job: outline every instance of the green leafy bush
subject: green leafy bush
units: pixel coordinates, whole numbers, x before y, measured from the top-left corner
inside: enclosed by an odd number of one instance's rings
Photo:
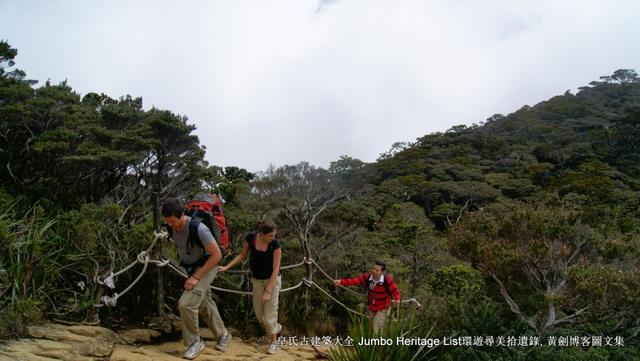
[[[334,361],[407,361],[430,360],[435,358],[434,353],[438,346],[429,347],[425,345],[419,346],[405,346],[396,342],[396,337],[429,339],[433,328],[429,328],[425,325],[419,325],[415,322],[415,318],[412,315],[398,320],[391,320],[388,318],[383,329],[380,333],[374,332],[368,319],[364,318],[359,318],[353,319],[349,331],[349,336],[353,341],[353,346],[336,346],[329,351],[329,358]],[[382,339],[390,340],[390,345],[359,345],[362,340],[375,340]]]

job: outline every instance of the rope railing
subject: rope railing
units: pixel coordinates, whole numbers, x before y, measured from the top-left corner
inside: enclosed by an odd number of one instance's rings
[[[243,274],[249,274],[250,272],[250,270],[248,269],[243,269],[241,270],[228,270],[224,272],[226,273]]]
[[[283,266],[280,269],[282,270],[295,268],[304,265],[306,262],[306,258],[301,261],[301,262],[294,264]]]
[[[363,314],[350,308],[340,301],[338,300],[322,288],[316,283],[314,281],[303,278],[303,282],[308,286],[314,286],[319,290],[326,296],[350,312],[365,317],[367,316]]]
[[[304,284],[303,280],[302,282],[301,280],[297,285],[287,288],[281,289],[280,292],[281,293],[290,291],[298,288]]]
[[[245,295],[252,295],[252,292],[235,290],[228,289],[217,287],[212,285],[211,284],[210,289],[223,292],[230,293]]]
[[[315,260],[311,259],[312,262],[317,268],[325,277],[333,282],[334,278],[332,277],[325,271],[322,268]],[[366,295],[356,291],[355,291],[347,287],[340,285],[336,286],[340,288],[359,296],[364,296]]]
[[[146,271],[150,263],[154,264],[158,267],[163,267],[167,266],[175,272],[184,278],[188,277],[187,273],[172,260],[167,256],[163,254],[164,259],[160,259],[154,260],[149,257],[149,253],[153,248],[159,239],[168,237],[167,232],[154,232],[155,237],[152,243],[146,250],[141,252],[136,256],[136,260],[121,270],[115,273],[110,272],[102,277],[98,276],[96,280],[98,284],[115,289],[115,278],[119,275],[131,269],[135,264],[140,263],[144,265],[138,277],[121,293],[114,293],[113,296],[102,296],[100,304],[95,304],[94,307],[99,307],[108,306],[115,307],[118,299],[129,291],[142,277]],[[363,314],[350,308],[330,294],[314,281],[303,277],[301,281],[297,284],[279,291],[281,293],[294,290],[304,285],[308,287],[314,286],[326,296],[350,312],[362,316],[367,317]],[[313,264],[315,267],[323,276],[332,281],[334,280],[314,259],[305,257],[303,260],[295,264],[282,266],[281,270],[296,268],[305,264]],[[252,295],[252,292],[229,289],[210,285],[210,289],[217,291],[242,295]],[[419,307],[423,306],[414,298],[401,300],[401,303],[414,303]],[[339,287],[352,293],[362,297],[366,295],[361,293],[340,285]],[[249,270],[228,270],[225,272],[240,273],[249,273]]]
[[[307,262],[304,260],[298,263],[289,265],[281,266],[280,269],[283,270],[295,268],[305,264]],[[244,270],[228,270],[224,272],[226,273],[247,274],[249,274],[251,270],[247,269],[242,269]]]
[[[213,290],[230,293],[245,295],[252,295],[252,293],[247,291],[243,291],[224,288],[211,285],[210,288]],[[187,274],[181,270],[183,269],[176,267],[174,262],[170,261],[167,256],[163,256],[168,259],[164,261],[154,261],[162,263],[165,262],[169,264],[170,268],[180,275],[184,278],[187,278]],[[299,263],[288,265],[281,267],[281,269],[291,269],[305,264],[306,260],[299,262]],[[285,288],[280,290],[281,293],[290,291],[298,288],[304,283],[301,281],[296,285],[291,287]],[[225,274],[230,272],[235,273],[250,273],[250,270],[229,270],[225,271]]]
[[[251,295],[252,293],[250,292],[234,290],[222,288],[211,285],[210,284],[210,289],[214,290],[219,291],[238,294],[245,295]],[[168,259],[164,260],[166,261],[169,267],[170,268],[185,279],[189,277],[188,276],[186,272],[185,272],[180,268],[176,266],[175,266],[174,262],[172,262]]]
[[[105,305],[108,306],[115,307],[118,299],[127,292],[141,279],[145,272],[148,266],[148,262],[144,262],[142,270],[138,276],[122,293],[118,294],[119,293],[114,293],[112,297],[106,296],[101,297],[101,304],[95,304],[94,307],[101,307]]]
[[[160,267],[167,266],[168,262],[155,260],[151,260],[148,254],[153,248],[159,239],[165,238],[168,236],[166,232],[154,232],[154,239],[151,244],[146,250],[141,252],[136,256],[136,260],[122,270],[116,273],[111,272],[102,278],[99,277],[96,279],[97,283],[113,289],[115,288],[115,277],[131,268],[137,263],[143,263],[143,269],[137,277],[125,290],[120,293],[114,293],[113,296],[105,296],[101,297],[101,304],[94,304],[94,307],[99,307],[108,306],[115,307],[118,299],[129,291],[142,277],[146,271],[149,263],[153,263]]]
[[[161,264],[168,265],[171,269],[184,278],[186,278],[189,276],[182,269],[178,267],[172,262],[168,258],[163,261],[154,261]],[[231,289],[224,288],[211,285],[210,289],[217,291],[237,294],[244,295],[252,295],[252,292],[235,290]],[[299,287],[304,283],[301,280],[297,285],[287,288],[280,290],[280,293],[290,291]],[[154,262],[153,260],[150,262]]]
[[[95,281],[100,285],[109,287],[111,289],[115,289],[115,279],[121,274],[127,271],[131,268],[138,263],[145,263],[145,257],[153,248],[159,239],[166,238],[168,237],[168,233],[165,230],[160,232],[154,232],[154,238],[150,246],[144,251],[143,251],[136,256],[136,260],[131,263],[127,266],[121,270],[115,273],[111,272],[108,273],[103,276],[98,276]],[[167,264],[163,264],[156,263],[160,268]],[[159,261],[153,260],[150,262],[157,262]],[[150,260],[146,257],[147,262]]]

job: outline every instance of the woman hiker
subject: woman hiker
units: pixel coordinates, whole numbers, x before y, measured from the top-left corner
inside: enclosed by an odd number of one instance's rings
[[[253,306],[257,319],[271,338],[271,343],[267,350],[267,354],[276,354],[277,336],[282,331],[282,326],[277,322],[279,293],[281,286],[280,266],[282,254],[279,240],[275,239],[277,228],[274,222],[270,220],[263,220],[257,224],[257,232],[247,235],[242,251],[228,264],[219,268],[219,272],[224,272],[243,261],[249,254],[253,291]]]

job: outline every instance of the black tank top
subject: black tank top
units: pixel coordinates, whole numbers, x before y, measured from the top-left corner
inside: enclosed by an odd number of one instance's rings
[[[247,235],[245,239],[250,247],[250,266],[253,277],[260,280],[269,279],[273,271],[273,256],[274,250],[280,248],[280,242],[276,239],[269,243],[266,251],[261,251],[256,249],[256,240],[257,236],[255,233]]]

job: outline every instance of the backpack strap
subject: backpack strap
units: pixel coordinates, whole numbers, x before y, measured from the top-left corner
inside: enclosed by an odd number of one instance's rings
[[[189,233],[187,242],[186,247],[186,253],[190,255],[190,249],[195,245],[197,245],[204,250],[204,246],[201,241],[198,232],[198,228],[201,222],[197,220],[191,219],[189,226]]]
[[[204,255],[198,259],[195,263],[191,264],[187,264],[183,262],[180,263],[184,267],[190,277],[200,266],[201,268],[210,256],[204,249],[204,246],[199,236],[198,229],[201,223],[201,222],[197,220],[191,219],[189,226],[189,234],[187,242],[186,247],[187,254],[190,254],[190,249],[195,245],[199,246],[203,251]]]
[[[384,280],[383,285],[388,296],[392,296],[390,293],[390,287],[389,283],[390,277],[388,277],[384,272],[383,274],[383,278]]]

